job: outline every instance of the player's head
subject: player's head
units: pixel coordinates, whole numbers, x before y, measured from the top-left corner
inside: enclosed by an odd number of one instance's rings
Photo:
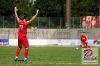
[[[86,34],[84,33],[86,32],[82,32],[82,35]]]
[[[22,18],[23,19],[27,19],[27,14],[24,14]]]

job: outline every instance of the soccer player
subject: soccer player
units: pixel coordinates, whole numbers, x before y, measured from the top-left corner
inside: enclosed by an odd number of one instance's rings
[[[35,15],[28,21],[26,21],[27,15],[23,15],[23,16],[22,20],[20,20],[17,14],[18,9],[17,8],[16,6],[14,9],[14,11],[17,22],[19,26],[18,37],[18,49],[16,51],[15,61],[18,61],[18,56],[22,48],[23,45],[25,49],[24,54],[24,61],[27,62],[28,62],[27,55],[28,57],[28,52],[29,50],[28,49],[29,45],[28,40],[26,35],[27,33],[27,29],[29,24],[34,20],[37,15],[39,10],[37,10]]]
[[[93,42],[95,47],[98,43],[98,39],[100,38],[100,34],[94,37],[94,41]]]
[[[86,36],[85,32],[82,32],[82,34],[80,38],[81,38],[81,40],[82,48],[86,48],[86,47],[90,48],[90,46],[89,46],[87,41],[88,39],[87,34]]]
[[[93,44],[94,42],[94,46],[96,46],[98,41],[97,39],[95,40],[94,40]]]

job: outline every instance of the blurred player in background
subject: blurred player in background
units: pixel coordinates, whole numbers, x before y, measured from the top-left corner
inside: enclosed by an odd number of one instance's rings
[[[94,46],[96,46],[98,41],[99,40],[94,40],[93,44],[94,42]]]
[[[86,34],[84,33],[86,32],[82,32],[81,37],[80,36],[81,40],[82,48],[86,48],[86,47],[90,48],[90,46],[88,44],[88,38]]]
[[[16,6],[14,9],[14,11],[17,22],[19,26],[18,37],[18,49],[16,51],[15,61],[18,61],[18,56],[22,48],[23,45],[25,49],[24,54],[24,61],[27,62],[28,62],[27,58],[28,54],[28,49],[29,45],[28,40],[26,35],[27,33],[27,29],[29,24],[35,19],[37,15],[39,10],[37,10],[35,15],[28,21],[26,21],[27,15],[23,15],[22,20],[20,20],[17,14],[18,9],[17,8]]]

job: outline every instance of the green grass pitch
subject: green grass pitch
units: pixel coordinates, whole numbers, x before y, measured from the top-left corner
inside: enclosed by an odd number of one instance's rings
[[[99,64],[95,64],[91,65],[93,64],[90,65],[82,64],[81,59],[81,48],[78,49],[80,50],[76,50],[75,47],[34,47],[30,46],[29,49],[28,62],[21,61],[23,60],[24,48],[22,49],[20,54],[19,56],[19,60],[21,60],[16,62],[14,61],[15,53],[15,52],[17,48],[17,46],[0,46],[0,66],[99,66],[100,64],[100,57],[99,58],[99,62],[98,62]],[[100,47],[98,52],[99,54],[100,55]]]

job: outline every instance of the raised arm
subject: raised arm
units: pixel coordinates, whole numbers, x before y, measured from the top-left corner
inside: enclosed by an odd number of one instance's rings
[[[17,20],[17,22],[20,20],[17,13],[18,10],[16,6],[14,9],[15,16]]]
[[[31,22],[35,19],[37,15],[39,10],[37,10],[35,15],[28,21]]]

